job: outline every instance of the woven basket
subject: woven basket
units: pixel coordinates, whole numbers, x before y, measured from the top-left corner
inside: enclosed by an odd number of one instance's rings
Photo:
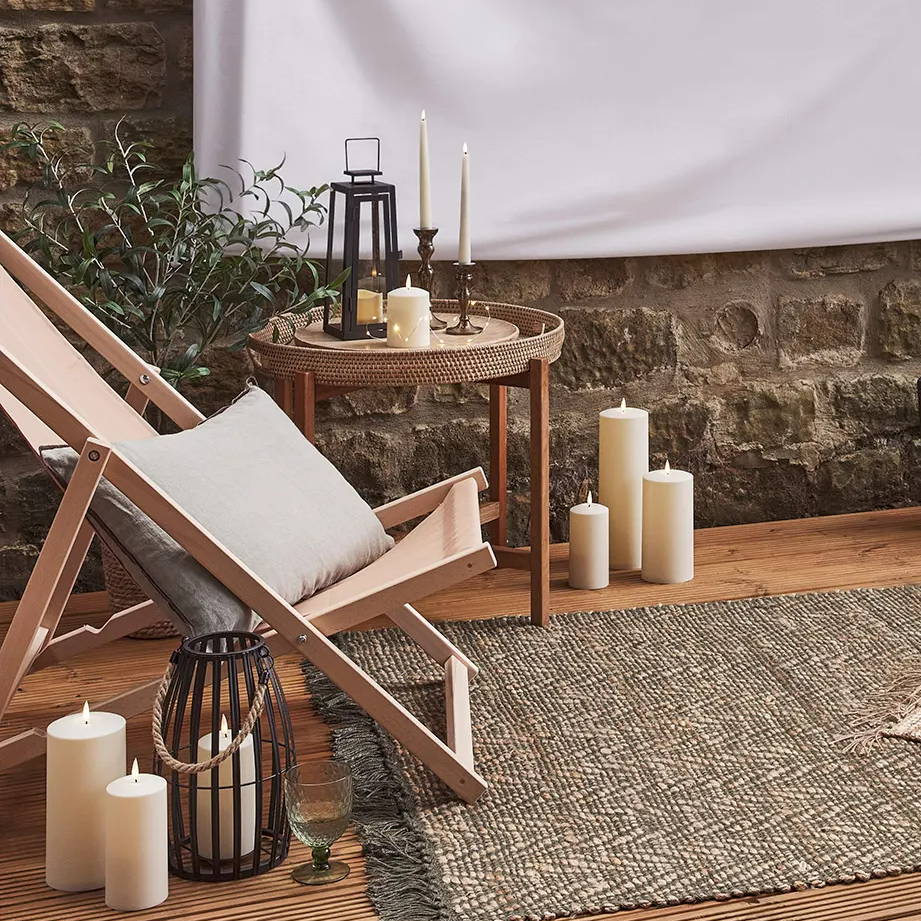
[[[116,557],[104,543],[100,541],[102,563],[105,582],[113,613],[147,601],[149,597],[140,589]],[[177,637],[179,632],[171,620],[167,619],[148,625],[128,635],[132,638],[139,639],[157,639]]]
[[[249,336],[249,351],[258,369],[276,377],[289,378],[298,373],[313,371],[320,383],[353,387],[414,385],[482,381],[519,374],[527,370],[530,359],[556,360],[560,354],[564,338],[563,320],[557,315],[537,309],[496,302],[477,301],[474,311],[477,316],[487,315],[515,324],[521,330],[518,339],[479,345],[472,336],[469,348],[392,349],[352,350],[317,348],[271,342],[276,325],[285,340],[297,329],[322,319],[322,307],[297,315],[274,318],[265,328]],[[457,301],[435,299],[431,304],[437,314],[458,314]]]

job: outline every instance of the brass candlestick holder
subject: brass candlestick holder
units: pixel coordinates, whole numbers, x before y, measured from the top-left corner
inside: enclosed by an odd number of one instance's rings
[[[463,263],[455,262],[455,266],[457,282],[457,299],[459,307],[459,316],[456,324],[447,328],[444,332],[451,335],[476,335],[483,331],[483,327],[474,323],[469,316],[470,298],[469,286],[474,274],[475,263]]]
[[[434,245],[433,240],[439,228],[415,228],[414,232],[420,242],[417,248],[421,262],[418,274],[418,282],[420,287],[428,291],[430,298],[434,298],[434,270],[431,264],[431,259],[434,252]],[[442,330],[448,325],[445,321],[430,312],[430,330]]]

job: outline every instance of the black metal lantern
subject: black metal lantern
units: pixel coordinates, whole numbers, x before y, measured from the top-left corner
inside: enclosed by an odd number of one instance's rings
[[[324,330],[338,338],[350,340],[375,336],[380,338],[387,334],[384,313],[387,292],[398,285],[399,264],[402,254],[398,246],[395,186],[380,180],[380,138],[350,138],[345,141],[345,173],[350,180],[330,183],[326,277],[328,284],[345,269],[349,271],[341,290],[341,320],[336,323],[332,317],[332,306],[328,300],[324,308]],[[355,169],[349,162],[349,144],[375,145],[374,167]],[[334,258],[336,240],[341,236],[342,259]],[[363,234],[370,229],[370,246],[364,245]],[[370,261],[362,259],[362,252],[370,252]]]
[[[156,771],[167,779],[169,798],[169,866],[172,873],[186,879],[215,882],[250,877],[270,870],[286,858],[291,837],[284,802],[284,773],[296,763],[289,713],[269,650],[261,637],[253,633],[223,632],[185,639],[173,655],[154,704],[153,730]]]

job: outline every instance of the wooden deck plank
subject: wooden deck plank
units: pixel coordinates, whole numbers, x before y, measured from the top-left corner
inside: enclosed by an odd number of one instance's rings
[[[785,522],[775,522],[704,530],[697,533],[697,578],[681,586],[651,586],[632,574],[616,574],[611,586],[603,592],[578,592],[565,586],[565,546],[552,548],[552,612],[739,598],[754,595],[921,582],[921,509],[904,509]],[[172,879],[170,900],[157,908],[132,915],[139,921],[168,921],[179,916],[192,921],[220,918],[235,921],[314,919],[318,921],[373,921],[376,916],[368,899],[360,845],[350,831],[335,850],[352,865],[352,876],[337,885],[314,890],[294,884],[288,877],[296,861],[307,860],[306,849],[294,841],[290,860],[269,875],[219,886]],[[0,914],[5,921],[95,921],[108,915],[101,892],[64,895],[44,886],[44,760],[37,760],[0,776]],[[635,911],[602,917],[662,921],[921,921],[921,873],[780,895]],[[26,692],[17,693],[0,738],[33,724],[44,725],[60,713],[76,710],[85,695],[98,699],[160,673],[173,641],[134,641],[125,639],[63,665],[52,666],[25,679]],[[528,612],[528,573],[507,570],[487,573],[467,584],[427,599],[418,607],[431,618],[471,619]],[[328,733],[305,699],[298,661],[286,657],[277,663],[292,711],[300,758],[328,757]],[[62,622],[65,630],[86,622],[98,623],[105,617],[105,594],[74,596]],[[129,752],[149,753],[149,718],[143,715],[129,721]],[[0,604],[0,625],[9,621],[16,604]]]

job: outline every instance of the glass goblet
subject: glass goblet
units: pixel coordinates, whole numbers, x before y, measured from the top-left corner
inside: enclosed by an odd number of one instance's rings
[[[335,882],[348,876],[350,869],[346,862],[330,860],[331,846],[345,831],[350,821],[352,808],[352,778],[348,766],[338,761],[317,761],[301,763],[289,769],[285,775],[285,804],[291,829],[301,842],[312,849],[312,862],[297,867],[292,873],[294,880],[305,885],[317,885]]]

